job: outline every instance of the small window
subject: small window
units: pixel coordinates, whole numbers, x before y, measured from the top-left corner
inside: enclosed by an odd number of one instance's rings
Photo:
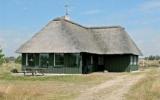
[[[55,57],[54,61],[54,65],[57,66],[63,66],[64,64],[64,54],[60,53],[56,53],[54,59]]]

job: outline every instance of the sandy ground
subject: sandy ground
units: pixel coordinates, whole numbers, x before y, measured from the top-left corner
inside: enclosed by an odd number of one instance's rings
[[[134,85],[142,78],[145,76],[141,74],[139,75],[135,75],[137,76],[131,75],[124,75],[118,76],[115,78],[111,80],[105,82],[94,87],[87,89],[83,91],[81,91],[81,93],[78,98],[74,99],[77,100],[125,100],[124,96],[127,92],[128,94],[129,89]]]

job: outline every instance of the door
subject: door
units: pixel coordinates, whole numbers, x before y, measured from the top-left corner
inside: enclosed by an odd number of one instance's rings
[[[100,55],[98,57],[98,66],[97,71],[104,71],[105,69],[104,60],[104,56]]]

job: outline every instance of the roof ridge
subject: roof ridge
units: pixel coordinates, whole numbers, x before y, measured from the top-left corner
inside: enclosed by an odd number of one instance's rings
[[[119,25],[114,25],[116,26],[95,26],[91,27],[93,26],[87,28],[91,29],[101,29],[114,28],[119,28],[123,29],[125,28]]]
[[[63,15],[62,17],[58,17],[52,20],[54,21],[58,21],[63,20],[75,25],[79,26],[86,29],[103,29],[114,28],[118,28],[125,29],[125,28],[119,25],[111,26],[92,26],[90,27],[84,26],[73,21],[65,19]]]

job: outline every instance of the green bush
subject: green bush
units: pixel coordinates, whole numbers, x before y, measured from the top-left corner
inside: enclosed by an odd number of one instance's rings
[[[10,70],[12,71],[10,72],[14,73],[18,73],[18,70],[15,68]]]
[[[0,64],[1,66],[4,62],[5,61],[3,51],[2,53],[2,49],[0,49]]]

